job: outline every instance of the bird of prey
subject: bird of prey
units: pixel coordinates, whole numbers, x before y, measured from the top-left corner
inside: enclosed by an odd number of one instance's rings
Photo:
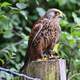
[[[31,31],[29,40],[28,45],[27,52],[25,56],[25,59],[24,64],[22,68],[22,69],[26,66],[27,66],[29,62],[34,61],[38,59],[43,59],[45,54],[48,56],[49,55],[51,55],[51,52],[53,48],[59,39],[60,34],[61,30],[59,23],[60,19],[63,17],[64,17],[64,15],[60,10],[53,8],[51,9],[50,9],[46,12],[44,16],[39,19],[33,26],[32,31]]]

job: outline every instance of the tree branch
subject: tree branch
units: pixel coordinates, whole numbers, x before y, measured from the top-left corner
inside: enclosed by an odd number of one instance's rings
[[[23,77],[30,80],[40,80],[42,79],[30,77],[24,74],[23,74],[16,72],[11,71],[11,70],[0,67],[0,71],[3,71],[8,73],[14,75],[21,77]]]

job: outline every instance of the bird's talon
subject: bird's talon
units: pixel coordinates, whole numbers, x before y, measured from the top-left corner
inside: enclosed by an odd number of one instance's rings
[[[44,57],[40,59],[37,59],[37,61],[45,61],[49,59],[46,57]]]
[[[47,59],[49,58],[45,57],[41,59],[44,61],[49,60]]]
[[[37,59],[37,61],[42,61],[42,59]]]
[[[56,56],[52,55],[48,58],[51,59],[59,59],[59,56]]]

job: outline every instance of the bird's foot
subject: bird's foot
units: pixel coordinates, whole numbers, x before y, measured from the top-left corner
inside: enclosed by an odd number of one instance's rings
[[[37,59],[37,61],[45,61],[49,59],[47,58],[40,58],[42,59]]]
[[[50,55],[49,59],[51,60],[52,59],[59,59],[59,56],[55,55]]]
[[[47,55],[43,55],[42,58],[38,59],[38,61],[44,61],[48,60],[48,59]]]

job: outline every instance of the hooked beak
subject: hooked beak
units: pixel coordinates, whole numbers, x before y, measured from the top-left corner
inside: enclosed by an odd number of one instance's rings
[[[64,13],[60,11],[59,19],[60,18],[65,19],[65,17],[66,17]]]

